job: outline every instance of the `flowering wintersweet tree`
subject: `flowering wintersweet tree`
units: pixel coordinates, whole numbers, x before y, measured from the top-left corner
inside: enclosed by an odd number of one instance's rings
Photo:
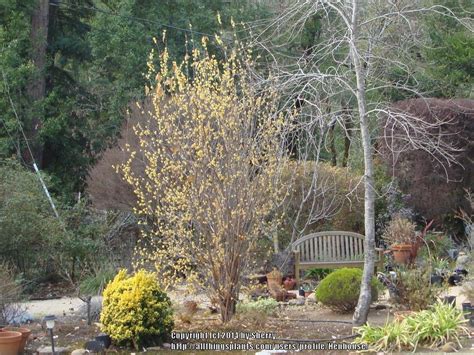
[[[165,288],[184,277],[189,285],[197,283],[209,291],[212,300],[219,305],[223,322],[229,321],[234,313],[239,291],[241,274],[251,261],[251,254],[258,239],[269,235],[270,224],[274,223],[276,205],[282,196],[279,180],[279,172],[285,160],[283,136],[287,126],[281,112],[276,107],[278,95],[272,90],[259,91],[252,83],[249,68],[252,64],[252,54],[238,45],[231,49],[223,49],[225,59],[219,60],[207,50],[207,39],[203,38],[201,49],[196,49],[179,64],[169,62],[167,50],[162,51],[160,69],[156,75],[156,85],[148,91],[153,104],[146,123],[140,123],[134,129],[140,141],[140,151],[129,151],[130,158],[117,168],[134,190],[138,201],[136,211],[146,222],[139,254],[142,263],[155,265]],[[143,163],[143,172],[139,173],[132,167]]]

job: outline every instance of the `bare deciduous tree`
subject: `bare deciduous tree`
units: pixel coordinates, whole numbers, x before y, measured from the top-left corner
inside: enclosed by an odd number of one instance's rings
[[[412,66],[415,51],[423,46],[420,19],[425,14],[436,13],[455,18],[472,31],[472,20],[465,18],[457,18],[449,8],[422,0],[413,1],[403,0],[394,1],[378,0],[296,0],[252,39],[254,43],[267,52],[272,60],[268,67],[278,79],[278,90],[288,96],[288,105],[294,105],[295,98],[308,108],[299,116],[303,125],[319,128],[319,136],[324,136],[336,122],[344,129],[348,129],[347,120],[349,112],[351,132],[357,128],[363,151],[364,165],[365,209],[365,264],[359,301],[352,320],[357,326],[366,322],[371,300],[370,282],[374,269],[375,227],[374,204],[375,200],[373,155],[375,148],[373,143],[382,137],[394,151],[413,149],[423,150],[443,164],[456,163],[456,148],[443,138],[442,125],[450,125],[440,116],[429,123],[406,112],[391,109],[390,94],[394,92],[402,93],[406,96],[422,97],[427,96],[418,90]],[[282,48],[289,43],[293,43],[311,21],[319,21],[320,31],[313,39],[313,44],[300,53],[283,52]],[[355,103],[349,108],[340,105],[347,97]],[[380,129],[380,122],[384,123],[385,129]],[[325,110],[329,102],[331,109]]]

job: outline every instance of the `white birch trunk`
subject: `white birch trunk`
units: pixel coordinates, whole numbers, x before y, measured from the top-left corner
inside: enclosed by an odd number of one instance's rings
[[[375,212],[374,208],[375,200],[375,193],[373,187],[373,169],[372,148],[366,104],[365,76],[364,69],[361,64],[357,46],[358,14],[359,10],[358,6],[359,0],[353,0],[351,51],[352,60],[356,76],[357,88],[357,100],[359,115],[359,120],[364,158],[364,172],[365,203],[364,210],[365,240],[365,249],[364,266],[359,299],[353,317],[353,321],[354,325],[363,325],[367,320],[372,296],[371,293],[371,281],[374,271],[375,243]]]

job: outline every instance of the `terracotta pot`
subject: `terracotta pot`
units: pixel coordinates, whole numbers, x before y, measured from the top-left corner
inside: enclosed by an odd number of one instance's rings
[[[305,298],[309,297],[313,292],[314,291],[305,291],[304,294]]]
[[[390,247],[391,251],[392,250],[394,258],[395,263],[400,264],[407,264],[410,262],[412,255],[412,245],[410,244],[395,244]]]
[[[276,269],[274,269],[274,270],[266,275],[267,277],[267,286],[269,289],[274,288],[278,288],[281,286],[283,277],[281,273]]]
[[[22,339],[22,333],[14,331],[3,330],[0,334],[0,354],[5,355],[17,355],[19,352],[20,346]]]
[[[288,290],[293,290],[296,284],[296,280],[292,278],[287,278],[283,283],[285,289]]]
[[[23,327],[6,327],[5,330],[10,331],[19,332],[22,334],[22,338],[19,351],[22,352],[24,351],[26,344],[31,333],[31,330],[27,328]]]

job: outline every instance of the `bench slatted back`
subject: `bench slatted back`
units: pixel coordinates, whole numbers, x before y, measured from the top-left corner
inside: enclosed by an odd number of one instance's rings
[[[358,233],[337,231],[329,231],[310,234],[295,241],[292,246],[294,252],[298,251],[300,255],[300,261],[303,262],[350,261],[363,260],[364,248],[364,236]]]

